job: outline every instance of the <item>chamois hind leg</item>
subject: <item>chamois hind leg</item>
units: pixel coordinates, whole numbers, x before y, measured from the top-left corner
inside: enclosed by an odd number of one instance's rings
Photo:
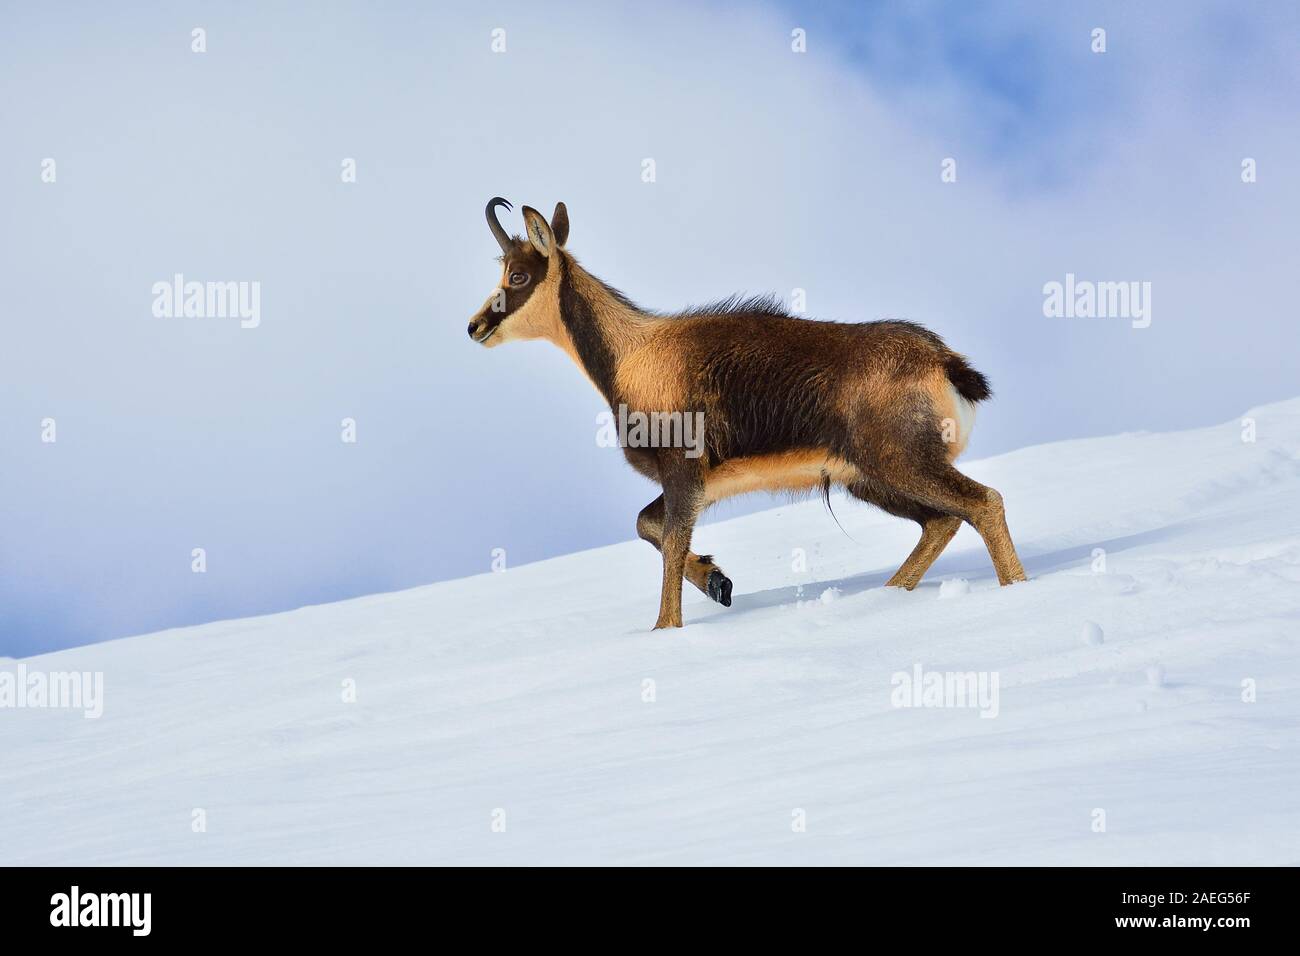
[[[885,585],[888,587],[900,587],[909,591],[914,589],[959,529],[962,519],[952,515],[945,515],[927,519],[922,525],[922,537],[904,563]]]
[[[1006,585],[1026,580],[1026,576],[1013,544],[1006,522],[1002,496],[995,490],[970,479],[948,463],[936,468],[917,471],[905,479],[907,491],[920,501],[937,509],[959,517],[973,526],[985,542],[1000,583]]]
[[[685,558],[684,577],[708,597],[726,607],[731,606],[733,585],[730,579],[715,562],[711,555],[699,555],[688,550]],[[661,495],[639,512],[636,525],[639,536],[660,551],[663,537],[664,499]]]
[[[1000,583],[1006,585],[1027,579],[1006,526],[1002,497],[998,492],[971,479],[952,466],[948,449],[933,419],[929,399],[922,399],[918,404],[902,404],[891,422],[877,422],[877,429],[866,434],[859,447],[853,449],[851,460],[865,478],[942,514],[957,516],[973,526],[985,542]]]
[[[907,497],[896,490],[863,475],[860,480],[848,486],[849,493],[882,509],[889,513],[916,521],[922,528],[921,539],[900,568],[886,583],[886,587],[899,587],[909,590],[914,589],[960,527],[962,518],[940,512]]]

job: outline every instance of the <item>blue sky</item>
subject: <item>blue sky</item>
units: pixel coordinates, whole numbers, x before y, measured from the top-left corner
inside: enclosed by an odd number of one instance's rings
[[[485,351],[467,342],[464,324],[498,278],[481,206],[493,194],[545,209],[564,199],[574,220],[570,246],[588,267],[651,308],[674,308],[736,292],[807,290],[812,315],[852,321],[902,315],[934,327],[992,377],[998,398],[982,411],[970,456],[1085,435],[1206,425],[1296,392],[1289,275],[1294,269],[1297,13],[1278,4],[603,4],[325,5],[156,3],[111,10],[53,3],[0,11],[0,97],[4,343],[0,354],[0,654],[13,656],[201,621],[275,611],[484,571],[499,547],[511,565],[627,538],[654,489],[594,440],[600,400],[560,352],[538,343]],[[1153,282],[1153,325],[1044,318],[1041,287],[1067,274]],[[193,279],[260,282],[262,324],[153,317],[151,287],[179,272]],[[1259,182],[1241,183],[1242,157],[1258,159]],[[808,30],[808,53],[789,50],[792,28]],[[958,182],[940,182],[940,161],[956,158]],[[1093,27],[1107,29],[1107,53],[1089,50]],[[357,443],[340,442],[341,419],[357,421]],[[491,30],[506,29],[507,53],[491,53]],[[768,503],[756,498],[718,509],[718,517]],[[191,572],[192,548],[206,549],[207,573]],[[191,52],[194,27],[207,29],[207,53]],[[640,181],[643,158],[657,160],[657,182]],[[43,419],[57,421],[57,443],[40,442]],[[340,181],[343,159],[357,160],[357,182]],[[57,181],[41,182],[43,159],[56,160]]]

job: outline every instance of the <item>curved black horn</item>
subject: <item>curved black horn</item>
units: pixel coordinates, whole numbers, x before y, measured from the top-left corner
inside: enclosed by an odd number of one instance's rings
[[[509,212],[513,208],[510,202],[500,197],[494,197],[488,202],[485,212],[490,229],[503,251],[508,254],[512,247],[512,242],[509,236],[496,217],[495,210],[496,206],[504,206]]]

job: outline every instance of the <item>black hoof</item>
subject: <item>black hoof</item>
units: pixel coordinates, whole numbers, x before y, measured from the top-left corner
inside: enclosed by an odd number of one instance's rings
[[[707,593],[710,598],[726,607],[731,607],[732,583],[718,568],[710,571],[706,581],[706,587]]]

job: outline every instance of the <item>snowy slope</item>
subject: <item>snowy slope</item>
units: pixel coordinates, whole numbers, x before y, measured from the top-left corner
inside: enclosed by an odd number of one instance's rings
[[[915,543],[916,527],[840,499],[834,505],[850,541],[814,500],[698,529],[696,550],[713,552],[736,583],[735,607],[723,609],[687,587],[684,631],[649,632],[657,608],[658,555],[639,541],[459,581],[271,616],[181,629],[0,664],[0,670],[102,671],[105,711],[97,721],[70,710],[0,709],[0,863],[508,863],[1225,864],[1300,863],[1300,399],[1253,410],[1258,440],[1243,442],[1241,421],[1183,433],[1127,435],[1033,447],[963,467],[1001,491],[1031,582],[1000,590],[980,541],[965,528],[915,593],[881,587]],[[998,716],[984,719],[976,708],[895,708],[891,678],[915,667],[998,676]],[[1088,620],[1102,628],[1102,644],[1084,640]],[[806,551],[807,571],[792,570],[794,548]],[[355,681],[356,702],[342,701],[345,680]],[[1244,680],[1255,681],[1255,702],[1242,701]],[[194,832],[195,808],[205,811],[206,832]],[[1105,549],[1105,572],[1093,569],[1096,548]]]

